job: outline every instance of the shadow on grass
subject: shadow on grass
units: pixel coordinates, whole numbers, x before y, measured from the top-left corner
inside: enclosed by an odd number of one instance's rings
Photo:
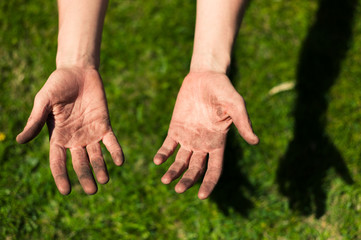
[[[228,215],[231,209],[245,217],[248,217],[249,212],[254,206],[252,202],[248,197],[248,195],[253,195],[254,191],[254,186],[249,182],[247,175],[243,171],[240,165],[243,156],[243,152],[239,145],[239,141],[235,140],[239,137],[238,132],[231,130],[228,134],[227,139],[227,143],[225,151],[224,159],[223,172],[221,177],[214,191],[211,196],[211,199],[216,202],[218,207],[224,214]]]
[[[211,199],[216,203],[218,207],[224,214],[228,215],[231,209],[245,217],[248,217],[249,212],[253,207],[254,205],[248,196],[250,195],[254,195],[255,189],[249,180],[242,167],[243,152],[240,143],[237,139],[240,139],[239,134],[235,128],[231,128],[227,136],[226,146],[224,156],[224,161],[222,174],[220,179],[211,195]],[[228,76],[233,83],[234,79],[238,79],[239,77],[237,65],[237,60],[232,56],[231,66],[230,67]]]
[[[295,120],[294,133],[294,138],[289,144],[286,154],[280,159],[277,174],[277,182],[281,193],[288,198],[290,208],[303,215],[315,214],[318,219],[326,212],[327,191],[329,183],[326,175],[331,168],[348,184],[352,184],[353,180],[341,155],[325,132],[326,120],[326,113],[328,106],[327,93],[339,75],[342,61],[345,57],[351,43],[354,12],[356,8],[357,0],[320,0],[315,22],[311,27],[301,49],[297,74],[296,90],[298,95],[294,113]]]

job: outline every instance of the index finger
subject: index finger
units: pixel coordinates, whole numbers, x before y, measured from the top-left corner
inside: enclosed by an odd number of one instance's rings
[[[153,160],[156,165],[159,165],[163,163],[172,155],[174,151],[177,147],[178,146],[178,142],[177,142],[171,138],[172,137],[167,136],[163,143],[161,147],[158,151]]]

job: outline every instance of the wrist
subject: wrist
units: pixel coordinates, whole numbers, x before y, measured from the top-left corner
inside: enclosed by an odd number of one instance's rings
[[[91,1],[83,0],[72,1],[58,0],[59,18],[59,22],[58,43],[56,61],[57,68],[77,66],[75,67],[86,68],[90,67],[93,68],[98,69],[100,60],[100,52],[101,38],[104,18],[107,5],[107,0],[95,0]]]
[[[197,53],[193,53],[193,54],[190,67],[190,71],[193,72],[214,72],[226,74],[229,68],[231,60],[230,56],[225,54],[225,55],[216,54],[212,53],[203,53],[201,54]]]
[[[70,53],[63,52],[58,50],[56,58],[56,67],[57,69],[62,68],[74,67],[81,68],[89,68],[98,69],[99,67],[99,57],[95,57],[94,54],[90,53],[83,53],[75,51]]]

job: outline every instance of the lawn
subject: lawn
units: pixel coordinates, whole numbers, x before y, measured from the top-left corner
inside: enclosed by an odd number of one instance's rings
[[[252,0],[249,5],[235,46],[230,77],[235,87],[245,99],[254,129],[261,141],[258,146],[248,146],[233,127],[228,135],[223,175],[210,199],[202,201],[197,198],[198,184],[182,195],[174,193],[174,183],[166,187],[159,180],[174,159],[161,166],[154,166],[152,159],[166,135],[176,96],[183,79],[188,72],[192,49],[196,1],[182,0],[136,1],[110,1],[104,26],[100,72],[104,81],[112,125],[126,155],[126,164],[117,168],[103,148],[111,180],[107,185],[100,186],[97,195],[88,196],[83,192],[69,161],[68,168],[73,188],[71,195],[63,196],[58,193],[50,172],[48,161],[48,136],[46,128],[33,141],[25,145],[16,144],[15,137],[22,129],[31,110],[34,96],[54,69],[57,41],[57,14],[56,1],[15,0],[0,2],[0,239],[303,239],[361,239],[361,79],[361,7],[357,0],[318,0],[296,1],[276,0],[268,1]],[[288,82],[289,89],[270,94],[270,89]]]

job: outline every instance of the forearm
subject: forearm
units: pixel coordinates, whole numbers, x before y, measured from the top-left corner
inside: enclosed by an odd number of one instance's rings
[[[211,71],[225,73],[229,67],[231,59],[231,53],[234,41],[239,28],[247,0],[197,0],[197,12],[195,34],[194,44],[191,65],[191,71]]]
[[[59,18],[59,23],[58,46],[56,61],[57,68],[73,66],[98,69],[100,61],[100,48],[102,31],[108,0],[75,0],[58,0]]]

